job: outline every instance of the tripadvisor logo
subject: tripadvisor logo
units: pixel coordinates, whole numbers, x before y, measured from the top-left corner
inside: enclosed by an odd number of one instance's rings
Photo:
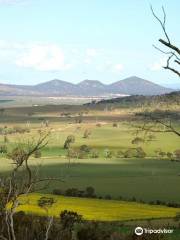
[[[168,234],[173,233],[173,229],[164,229],[166,228],[162,229],[151,229],[139,227],[136,227],[135,230],[135,234],[139,236],[143,234],[143,233],[148,234]]]
[[[143,234],[143,228],[139,227],[136,227],[135,230],[135,234],[139,236]]]

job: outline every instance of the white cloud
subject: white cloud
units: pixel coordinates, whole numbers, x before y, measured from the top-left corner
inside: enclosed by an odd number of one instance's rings
[[[38,44],[27,48],[24,53],[19,56],[16,61],[16,65],[20,66],[21,67],[31,68],[42,71],[50,71],[67,70],[71,68],[73,66],[70,64],[65,64],[64,55],[64,54],[61,48],[55,45],[42,45]]]
[[[95,57],[97,54],[97,50],[93,48],[90,48],[86,49],[86,55],[89,57]]]
[[[86,58],[84,61],[84,63],[89,64],[93,63],[91,62],[93,61],[89,58]]]
[[[150,70],[155,71],[161,70],[164,65],[165,67],[167,59],[165,58],[161,58],[160,60],[154,63],[150,66]]]
[[[0,4],[9,5],[11,5],[21,3],[25,3],[28,1],[26,0],[0,0]]]
[[[115,72],[119,72],[123,70],[123,65],[119,63],[114,65],[112,70]]]

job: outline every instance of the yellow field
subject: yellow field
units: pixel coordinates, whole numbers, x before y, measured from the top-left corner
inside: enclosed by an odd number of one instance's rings
[[[36,194],[31,194],[27,196],[24,195],[19,198],[20,206],[18,206],[17,211],[23,211],[27,213],[35,214],[40,215],[48,215],[58,217],[61,211],[65,210],[74,211],[82,215],[84,219],[88,220],[109,221],[134,220],[137,219],[163,218],[168,218],[175,217],[178,212],[180,212],[180,208],[173,208],[162,206],[156,206],[152,205],[129,202],[109,200],[78,198],[60,196]],[[37,205],[37,201],[43,196],[50,197],[54,198],[55,202],[52,207],[50,207],[47,209],[42,208]]]

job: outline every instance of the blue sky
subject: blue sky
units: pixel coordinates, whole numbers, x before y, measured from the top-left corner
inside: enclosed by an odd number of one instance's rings
[[[134,75],[150,80],[163,85],[180,86],[180,80],[173,74],[161,68],[165,61],[164,56],[152,47],[152,44],[158,44],[159,37],[163,37],[162,30],[151,14],[149,5],[152,4],[154,9],[158,15],[162,15],[161,6],[165,7],[167,15],[167,30],[173,42],[179,45],[180,41],[179,22],[180,0],[107,0],[45,0],[0,0],[0,83],[33,84],[50,80],[56,78],[76,83],[86,79],[100,80],[105,83],[110,83]]]

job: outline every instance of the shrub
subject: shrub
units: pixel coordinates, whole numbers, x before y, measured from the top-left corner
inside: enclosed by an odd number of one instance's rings
[[[41,158],[41,154],[42,155],[40,150],[36,150],[34,153],[34,157],[37,158]]]
[[[137,152],[136,157],[141,158],[145,158],[146,156],[146,154],[144,150],[140,147],[139,146],[136,150]]]
[[[140,138],[141,137],[137,137],[133,139],[131,143],[134,144],[139,144],[144,143],[144,139]]]
[[[64,210],[62,213],[61,211],[60,218],[63,229],[67,229],[72,230],[75,223],[80,223],[82,220],[82,216],[76,213],[76,212]]]
[[[68,196],[77,197],[79,194],[79,190],[76,188],[70,188],[65,191],[65,195]]]
[[[64,149],[69,149],[71,144],[75,142],[75,138],[74,135],[69,135],[66,140],[64,144]]]
[[[94,188],[90,186],[91,187],[87,187],[85,193],[87,197],[94,197],[95,195],[95,189]]]
[[[91,157],[94,158],[98,158],[99,156],[99,155],[98,151],[94,150],[92,151],[91,152]]]
[[[84,224],[77,224],[75,229],[76,235],[78,240],[107,240],[111,239],[110,236],[110,230],[106,228],[103,224],[95,222],[88,222]]]
[[[177,159],[180,160],[180,149],[178,149],[174,151],[174,154]]]
[[[80,151],[87,153],[88,153],[92,150],[91,149],[89,146],[85,145],[81,145],[80,147]]]
[[[27,156],[27,155],[26,151],[22,148],[21,147],[18,147],[14,148],[9,154],[8,152],[8,156],[7,154],[8,158],[10,158],[15,162],[19,164],[25,160]]]
[[[124,156],[124,155],[123,151],[119,150],[116,155],[119,159],[120,158]]]
[[[87,129],[84,131],[83,138],[87,138],[91,135],[91,131],[88,129]]]
[[[173,158],[173,153],[169,152],[167,152],[167,155],[168,159],[172,160]]]
[[[117,123],[113,123],[113,127],[118,127],[118,124]]]
[[[49,197],[41,197],[38,201],[38,206],[43,207],[48,207],[52,206],[55,202],[53,198]]]
[[[6,154],[7,152],[7,146],[5,145],[0,145],[0,153],[2,154]]]
[[[54,189],[53,192],[54,195],[63,195],[63,191],[60,189]]]
[[[108,158],[112,158],[113,154],[113,152],[111,150],[107,149],[105,151],[105,157]]]
[[[127,158],[131,158],[136,156],[137,152],[138,151],[134,148],[130,148],[124,152],[124,157]]]

